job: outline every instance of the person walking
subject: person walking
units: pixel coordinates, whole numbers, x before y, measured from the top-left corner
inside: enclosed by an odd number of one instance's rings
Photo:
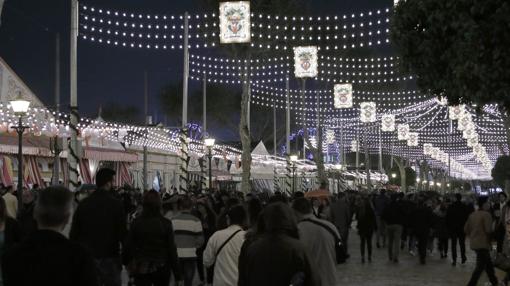
[[[320,285],[320,279],[312,269],[312,263],[302,242],[299,241],[299,232],[295,217],[291,209],[287,204],[280,202],[269,203],[261,215],[262,222],[258,224],[256,238],[248,244],[243,244],[239,261],[239,277],[238,286],[258,286],[262,285],[267,286],[296,285],[311,286]]]
[[[14,190],[12,186],[8,186],[6,189],[6,193],[2,196],[5,202],[7,215],[12,218],[17,218],[18,204],[18,200],[14,194],[13,195]]]
[[[34,211],[34,216],[38,225],[38,229],[22,242],[11,249],[7,249],[2,258],[2,271],[5,286],[61,285],[86,286],[99,286],[97,274],[94,260],[90,252],[76,242],[67,239],[62,232],[70,217],[72,201],[72,195],[70,191],[63,187],[54,186],[40,191]]]
[[[322,286],[333,286],[337,285],[336,272],[336,264],[337,266],[335,245],[339,239],[340,235],[333,224],[325,220],[316,218],[313,213],[311,202],[304,198],[299,198],[293,201],[292,207],[296,214],[298,219],[299,239],[307,250],[312,264],[316,266],[318,276],[320,276]]]
[[[479,209],[470,215],[464,227],[465,233],[469,237],[471,249],[475,251],[476,255],[476,265],[468,284],[468,286],[476,286],[481,275],[484,270],[486,272],[491,284],[494,286],[498,285],[498,280],[495,273],[490,254],[491,245],[492,217],[488,210],[490,208],[487,196],[483,196],[478,199]]]
[[[374,209],[376,217],[377,228],[376,235],[376,247],[379,248],[382,246],[382,248],[386,248],[386,225],[383,219],[382,220],[382,215],[386,208],[390,204],[390,200],[386,194],[386,190],[381,189],[379,195],[376,196],[374,200]]]
[[[412,216],[413,220],[412,228],[416,237],[418,241],[418,247],[419,259],[421,265],[426,263],[428,241],[430,234],[431,226],[432,228],[434,218],[432,210],[427,206],[423,198],[419,198],[417,206]]]
[[[181,278],[180,269],[174,237],[172,223],[162,215],[160,194],[155,191],[147,191],[143,197],[143,208],[141,214],[132,224],[126,240],[125,246],[123,250],[123,257],[124,263],[130,273],[134,278],[135,285],[140,286],[169,286],[171,275],[170,269],[174,273],[175,281],[181,282]]]
[[[7,215],[6,207],[4,199],[0,196],[0,257],[8,250],[16,244],[20,242],[22,238],[22,232],[19,226],[17,221],[13,218]],[[2,271],[0,271],[0,286],[4,286],[2,275]],[[1,267],[1,261],[0,263],[0,269]]]
[[[230,226],[225,229],[215,232],[210,238],[204,251],[203,261],[205,266],[214,268],[213,285],[238,286],[238,265],[241,248],[245,239],[245,232],[243,228],[247,221],[247,215],[246,211],[242,205],[238,205],[230,208],[227,213],[227,220]]]
[[[447,209],[446,202],[441,202],[434,211],[434,229],[435,235],[438,239],[438,248],[440,252],[440,259],[446,259],[448,252],[448,238],[449,238],[447,225],[446,222],[446,217]]]
[[[470,214],[470,212],[465,204],[462,203],[462,194],[455,194],[455,201],[448,208],[446,215],[446,222],[450,237],[451,241],[451,246],[452,264],[454,267],[457,263],[457,243],[459,244],[461,255],[461,263],[464,264],[467,260],[465,243],[465,239],[464,226]]]
[[[172,222],[174,229],[174,235],[182,274],[185,286],[192,286],[196,268],[197,258],[196,252],[204,243],[204,238],[202,224],[199,218],[191,214],[193,204],[191,199],[187,196],[182,196],[178,201],[178,205],[179,213],[172,218]]]
[[[342,241],[344,245],[347,256],[349,258],[348,245],[348,240],[350,227],[352,219],[350,208],[344,193],[338,193],[338,200],[332,204],[331,203],[330,210],[330,215],[331,221],[336,227],[341,236]]]
[[[107,286],[121,286],[121,264],[120,251],[121,245],[125,238],[126,233],[127,221],[122,202],[114,198],[110,192],[114,183],[115,171],[107,168],[103,168],[98,171],[96,175],[96,182],[97,190],[92,193],[79,204],[74,214],[70,232],[70,239],[81,244],[93,254],[96,264],[99,276],[100,284]]]
[[[386,207],[382,215],[382,218],[386,224],[386,228],[388,248],[388,257],[390,261],[397,263],[399,262],[400,244],[403,226],[403,212],[402,207],[400,201],[400,196],[397,194],[393,194],[391,197],[391,201],[387,208]]]
[[[22,202],[23,202],[21,211],[19,212],[18,219],[19,224],[24,237],[28,236],[37,230],[37,224],[34,218],[35,198],[34,191],[30,190],[23,190]]]
[[[360,237],[360,247],[361,259],[362,263],[365,263],[365,247],[368,251],[368,262],[372,262],[372,240],[373,234],[377,227],[376,217],[373,206],[368,197],[360,197],[358,201],[358,207],[356,212],[357,224],[358,233]]]

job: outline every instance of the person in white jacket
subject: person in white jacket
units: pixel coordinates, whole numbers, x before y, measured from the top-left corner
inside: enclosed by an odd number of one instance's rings
[[[214,265],[214,276],[213,285],[236,286],[238,283],[238,262],[241,249],[245,239],[245,232],[242,227],[245,223],[247,218],[246,212],[243,206],[238,205],[231,208],[227,213],[227,218],[229,225],[227,228],[216,232],[212,235],[208,242],[205,250],[203,254],[203,262],[206,267],[210,267]]]

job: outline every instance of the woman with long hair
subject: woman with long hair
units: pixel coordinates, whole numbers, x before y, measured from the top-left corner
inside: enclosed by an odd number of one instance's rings
[[[286,204],[279,202],[268,204],[261,215],[257,234],[253,240],[247,245],[242,248],[239,260],[239,286],[264,285],[319,285],[318,277],[313,273],[311,264],[304,247],[300,241],[296,219],[290,207]]]
[[[124,263],[127,267],[137,286],[148,286],[152,285],[157,286],[165,286],[169,285],[170,279],[170,269],[174,273],[176,281],[180,281],[181,277],[180,273],[176,247],[174,239],[172,222],[162,215],[161,200],[159,193],[152,190],[145,193],[143,197],[142,210],[141,215],[133,221],[128,236],[123,253]]]

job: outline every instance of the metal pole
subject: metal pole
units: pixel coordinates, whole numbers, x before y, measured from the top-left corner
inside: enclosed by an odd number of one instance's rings
[[[301,100],[302,104],[302,124],[303,132],[302,136],[303,142],[303,159],[306,159],[306,155],[305,132],[306,128],[305,117],[306,112],[305,109],[305,94],[306,82],[306,78],[302,78]]]
[[[202,88],[203,96],[203,124],[202,128],[203,134],[206,134],[207,130],[207,124],[206,109],[207,103],[206,99],[207,87],[207,77],[206,73],[204,73],[203,78],[203,84]]]
[[[212,189],[212,147],[208,147],[209,151],[208,155],[209,163],[208,173],[209,177],[209,189]]]
[[[451,141],[451,137],[453,130],[452,121],[453,120],[449,119],[449,128],[447,138],[448,139],[447,146],[449,146]],[[451,154],[448,154],[448,179],[446,184],[450,183],[451,179]],[[447,184],[445,187],[444,185],[444,189],[449,191],[450,189]],[[451,183],[450,186],[451,188]]]
[[[276,114],[276,97],[274,97],[273,100],[273,146],[273,155],[276,156],[277,154],[277,132],[276,127],[277,129]]]
[[[345,166],[346,162],[344,146],[344,137],[343,132],[344,134],[343,114],[342,109],[340,109],[340,137],[341,155],[341,162],[342,166]]]
[[[60,38],[59,33],[56,34],[55,51],[55,107],[57,114],[60,110]],[[54,138],[54,147],[53,145],[54,153],[53,172],[52,181],[52,185],[58,185],[59,181],[60,150],[58,142],[59,138],[56,135]]]
[[[189,30],[188,17],[188,12],[184,12],[184,41],[183,45],[184,57],[183,80],[183,95],[182,118],[182,128],[186,128],[188,121],[187,113],[188,111],[188,88],[189,66],[189,45],[188,43],[189,39],[188,28]]]
[[[146,139],[143,148],[143,173],[142,182],[143,188],[142,192],[149,189],[148,182],[148,149],[146,145],[147,141],[146,142],[147,138]],[[147,127],[150,122],[149,123],[148,112],[148,75],[147,71],[144,71],[144,114],[145,126]]]
[[[382,175],[383,172],[383,162],[382,145],[382,137],[381,130],[380,126],[378,130],[379,132],[379,170]]]
[[[286,153],[289,154],[290,154],[290,107],[290,94],[289,83],[289,79],[287,76],[286,81]]]
[[[79,7],[77,0],[71,0],[71,15],[70,60],[70,113],[71,141],[67,158],[69,170],[69,175],[70,189],[73,190],[78,186],[78,177],[79,175],[77,166],[81,155],[77,151],[78,144],[77,137],[78,111],[77,88],[77,43],[79,19],[78,15]]]
[[[251,85],[248,85],[248,97],[247,114],[247,126],[249,131],[251,131]]]
[[[18,134],[18,183],[17,188],[18,210],[18,217],[21,213],[23,205],[22,201],[23,183],[23,163],[22,142],[22,138],[24,130],[25,129],[22,123],[22,116],[19,116],[19,121],[16,130]]]

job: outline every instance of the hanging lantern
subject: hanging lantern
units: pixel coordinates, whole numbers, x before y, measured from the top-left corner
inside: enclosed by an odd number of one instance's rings
[[[359,148],[359,144],[357,140],[352,140],[351,145],[351,152],[358,152]]]
[[[407,140],[410,128],[408,124],[399,124],[397,127],[397,132],[398,140]]]
[[[235,43],[249,43],[251,40],[251,24],[250,1],[237,1],[235,2],[220,2],[219,10],[220,24],[220,43],[224,44]]]
[[[432,144],[428,143],[424,143],[423,146],[423,151],[424,155],[431,155],[432,150],[433,146]]]
[[[318,48],[315,46],[305,46],[301,47],[295,47],[294,49],[295,73],[295,77],[298,78],[316,77],[318,74]]]
[[[374,102],[362,102],[360,105],[360,121],[364,123],[368,123],[377,121],[376,120],[376,103]]]
[[[329,144],[333,144],[335,141],[335,134],[334,130],[329,129],[329,130],[326,131],[326,143]]]
[[[334,107],[338,109],[339,108],[351,108],[353,105],[353,91],[352,84],[335,84],[334,87]]]
[[[450,106],[449,109],[449,119],[452,120],[458,120],[462,115],[465,111],[465,105],[458,105],[456,106]]]
[[[409,132],[407,141],[407,145],[410,146],[418,146],[418,136],[419,136],[417,132]]]
[[[381,118],[381,131],[386,132],[391,132],[395,131],[395,115],[389,114],[383,114]]]

